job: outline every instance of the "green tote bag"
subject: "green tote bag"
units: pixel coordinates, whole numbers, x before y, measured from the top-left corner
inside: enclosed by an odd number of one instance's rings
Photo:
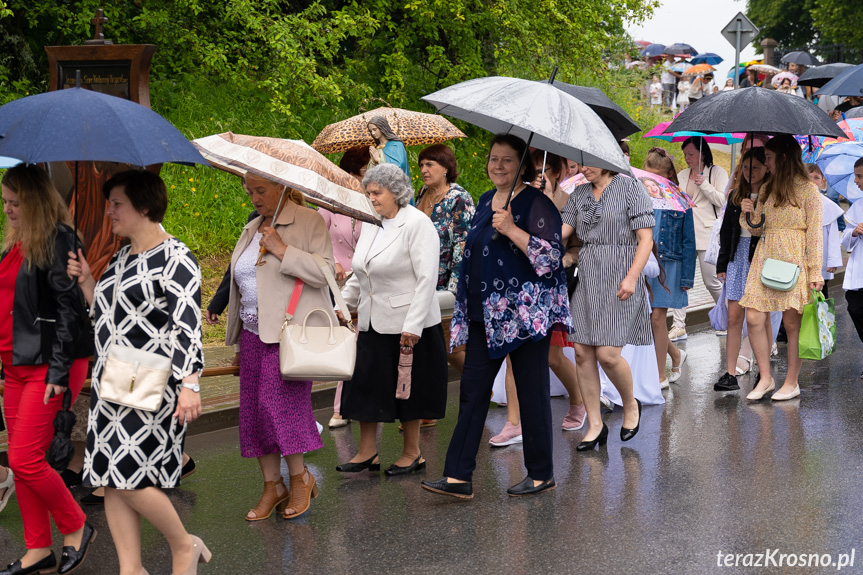
[[[813,290],[812,301],[804,306],[799,337],[799,357],[803,359],[821,360],[831,354],[836,348],[836,333],[834,299],[825,299],[821,292]]]

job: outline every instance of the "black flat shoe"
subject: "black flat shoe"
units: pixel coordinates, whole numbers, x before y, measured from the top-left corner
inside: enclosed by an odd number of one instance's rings
[[[399,467],[394,464],[387,468],[384,472],[386,476],[395,476],[408,474],[416,471],[420,471],[426,469],[426,461],[419,462],[422,457],[420,454],[409,466]]]
[[[81,484],[82,476],[82,472],[75,472],[69,469],[64,469],[60,474],[67,488],[72,488]]]
[[[435,493],[454,497],[462,499],[473,499],[472,482],[458,483],[454,482],[452,483],[448,482],[446,478],[442,478],[436,481],[428,481],[422,480],[421,487],[426,490]]]
[[[639,420],[638,424],[632,429],[621,427],[620,434],[621,441],[625,442],[630,440],[635,437],[639,430],[642,410],[642,404],[637,398],[636,400],[638,408]]]
[[[61,555],[59,568],[57,569],[58,574],[63,575],[70,573],[80,566],[86,557],[90,547],[95,540],[98,532],[87,522],[85,522],[81,543],[78,549],[71,546],[64,546]]]
[[[713,387],[715,391],[730,391],[739,390],[740,388],[737,377],[726,372]]]
[[[377,453],[372,456],[372,457],[365,461],[359,462],[347,462],[336,466],[336,470],[340,472],[347,473],[360,472],[367,469],[371,471],[380,471],[380,463],[373,463],[374,460],[379,457]]]
[[[186,464],[182,466],[181,473],[181,480],[185,479],[196,472],[196,464],[194,460],[190,457]]]
[[[605,445],[607,443],[608,431],[608,427],[603,423],[602,429],[600,433],[594,440],[590,441],[581,441],[576,448],[577,451],[587,451],[594,450],[598,445],[601,446]]]
[[[80,498],[80,503],[87,505],[104,505],[104,496],[99,496],[91,492],[91,493]]]
[[[25,575],[46,573],[52,573],[56,571],[57,562],[54,553],[52,552],[47,557],[27,568],[22,568],[20,560],[8,565],[6,569],[0,571],[0,575]]]
[[[514,497],[533,495],[546,491],[550,491],[556,489],[556,484],[554,478],[541,482],[538,486],[534,484],[534,480],[527,476],[523,481],[511,487],[507,491],[507,495]]]

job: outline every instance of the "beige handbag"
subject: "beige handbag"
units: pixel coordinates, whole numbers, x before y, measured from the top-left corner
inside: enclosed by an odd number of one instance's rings
[[[99,381],[99,397],[108,402],[150,412],[154,412],[158,410],[162,402],[166,386],[172,372],[172,358],[159,354],[118,344],[115,331],[112,331],[112,339]],[[117,301],[119,284],[121,283],[128,252],[118,264],[110,313],[113,319]]]
[[[280,338],[279,358],[282,378],[288,380],[339,381],[352,379],[356,358],[356,336],[352,322],[346,327],[335,324],[327,311],[321,308],[313,309],[302,319],[302,323],[293,322],[294,316],[304,285],[303,281],[297,278],[288,306]],[[336,302],[343,314],[348,314],[347,307],[338,289],[333,275],[325,261],[319,254],[313,254],[316,262],[323,272]],[[307,325],[309,317],[317,312],[328,318],[329,325],[321,327]]]

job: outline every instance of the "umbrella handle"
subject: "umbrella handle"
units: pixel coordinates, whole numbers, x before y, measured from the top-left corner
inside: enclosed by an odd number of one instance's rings
[[[746,221],[749,227],[754,228],[759,228],[763,226],[765,222],[765,216],[762,212],[760,221],[756,224],[752,222],[751,217],[751,213],[746,213]]]

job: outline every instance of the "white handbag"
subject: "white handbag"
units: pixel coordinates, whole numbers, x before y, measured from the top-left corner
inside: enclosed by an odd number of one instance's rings
[[[711,234],[709,238],[707,247],[704,258],[704,262],[715,266],[717,264],[720,248],[720,232],[727,203],[726,203],[721,210],[713,226]]]
[[[304,285],[303,281],[297,278],[286,312],[286,317],[282,327],[279,350],[280,369],[282,378],[288,380],[339,381],[352,379],[356,358],[356,336],[353,324],[349,323],[347,327],[334,324],[330,314],[322,308],[314,308],[306,314],[301,323],[293,322],[294,316]],[[326,277],[328,285],[340,310],[347,316],[348,309],[339,291],[331,271],[323,258],[317,254],[312,254]],[[316,313],[323,314],[328,320],[329,325],[320,327],[307,325],[309,317]]]
[[[118,344],[115,326],[112,332],[112,339],[99,380],[99,397],[108,402],[149,412],[157,412],[162,402],[167,383],[172,373],[172,358],[167,356]],[[119,284],[121,284],[128,252],[118,263],[114,287],[114,293],[110,311],[113,319],[117,301]]]

